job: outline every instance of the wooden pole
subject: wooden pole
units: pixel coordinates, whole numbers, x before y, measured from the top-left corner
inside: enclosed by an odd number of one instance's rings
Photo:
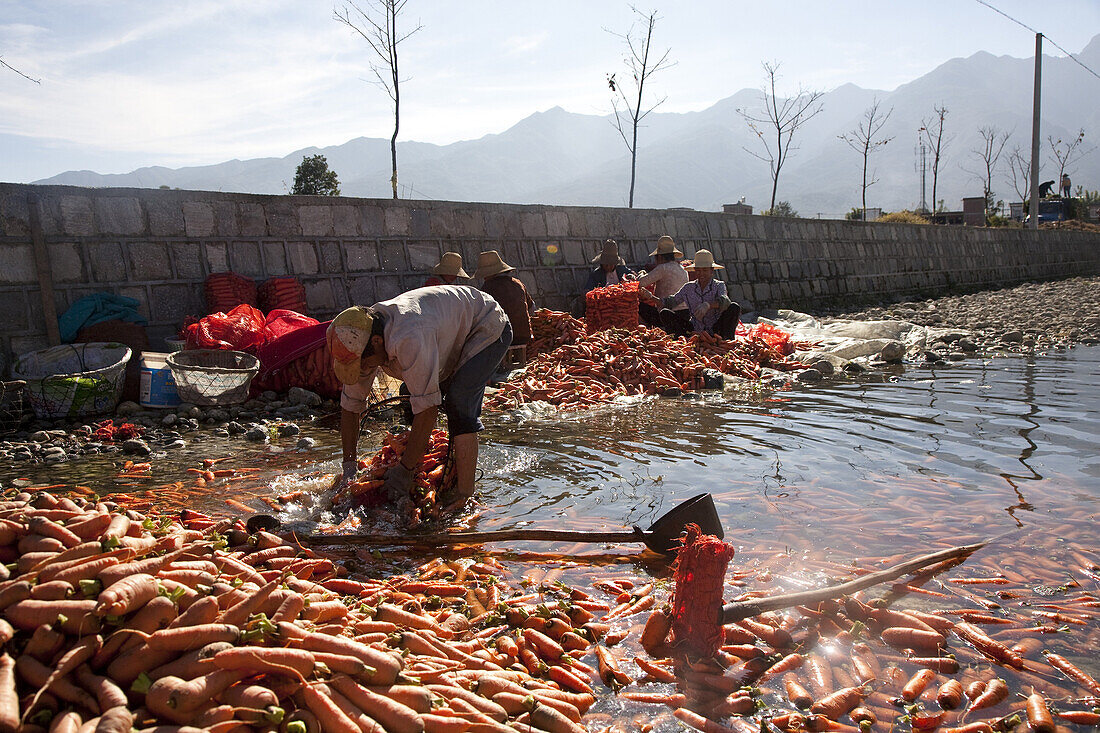
[[[1042,33],[1036,33],[1036,40],[1034,73],[1031,166],[1030,174],[1031,180],[1031,196],[1029,209],[1030,217],[1029,225],[1032,230],[1038,230],[1039,198],[1038,193],[1039,183],[1040,151],[1041,75]]]
[[[54,296],[52,269],[48,250],[42,230],[39,214],[38,197],[34,194],[28,194],[29,222],[37,275],[42,303],[47,335],[50,345],[55,346],[61,343],[58,320]]]
[[[968,556],[988,543],[982,542],[976,544],[955,547],[924,555],[880,571],[869,574],[848,582],[815,590],[786,594],[744,602],[734,602],[723,607],[723,625],[766,612],[816,603],[845,596],[929,566]]]

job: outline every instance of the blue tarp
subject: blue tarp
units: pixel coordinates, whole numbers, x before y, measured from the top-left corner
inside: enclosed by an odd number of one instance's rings
[[[146,325],[147,321],[138,312],[139,300],[104,292],[86,296],[78,300],[62,315],[58,319],[61,340],[66,343],[72,343],[81,328],[110,320],[121,320]]]

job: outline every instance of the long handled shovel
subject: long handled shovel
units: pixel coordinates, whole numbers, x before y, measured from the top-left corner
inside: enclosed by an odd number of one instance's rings
[[[317,546],[333,545],[382,546],[395,545],[412,546],[431,546],[486,543],[508,541],[559,541],[605,543],[642,543],[651,550],[666,555],[674,554],[680,545],[679,539],[687,524],[697,524],[704,533],[723,538],[724,532],[712,496],[708,493],[702,493],[683,502],[661,516],[646,531],[636,526],[630,531],[595,532],[541,529],[521,529],[463,532],[413,533],[401,535],[314,535],[297,537],[302,543]]]

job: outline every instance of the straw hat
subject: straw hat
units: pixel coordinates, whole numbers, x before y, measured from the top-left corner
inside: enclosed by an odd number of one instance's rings
[[[372,332],[373,318],[361,305],[345,309],[333,319],[326,333],[329,338],[329,344],[333,357],[333,371],[342,384],[356,384],[361,378],[361,358]]]
[[[467,279],[470,277],[463,268],[463,264],[461,254],[454,252],[445,252],[441,257],[440,261],[432,270],[432,274],[453,276]]]
[[[619,254],[617,242],[611,239],[607,239],[603,245],[601,253],[591,260],[591,262],[603,265],[618,265],[621,260]]]
[[[672,237],[668,235],[662,235],[659,239],[656,247],[654,251],[650,253],[651,257],[658,255],[674,254],[677,260],[683,257],[684,253],[677,248]]]
[[[703,249],[696,251],[694,261],[691,269],[706,268],[721,269],[725,269],[723,265],[715,263],[712,253],[708,250]]]
[[[513,271],[515,268],[510,266],[503,261],[498,251],[492,250],[479,253],[478,266],[475,272],[475,277],[481,279],[487,278],[507,272]]]

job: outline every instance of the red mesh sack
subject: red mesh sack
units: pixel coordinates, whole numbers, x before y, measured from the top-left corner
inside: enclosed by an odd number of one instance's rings
[[[261,312],[252,306],[241,304],[226,313],[221,312],[206,316],[185,328],[186,349],[225,349],[251,352],[264,343],[265,318]]]
[[[303,328],[315,326],[319,323],[316,319],[311,318],[293,310],[276,309],[269,312],[266,318],[264,330],[264,344]]]
[[[751,338],[759,338],[782,355],[787,356],[793,353],[794,349],[790,334],[770,324],[763,323],[752,327],[747,335]]]
[[[675,569],[675,588],[672,600],[672,630],[674,642],[700,655],[711,656],[718,652],[723,642],[722,615],[724,582],[728,564],[736,552],[733,546],[711,535],[703,535],[696,524],[688,524],[683,547],[679,551]]]
[[[204,291],[208,314],[225,313],[242,304],[257,306],[257,290],[255,281],[232,272],[223,272],[210,274],[206,279],[204,285]]]
[[[586,294],[585,315],[587,330],[591,332],[615,327],[631,329],[637,328],[639,321],[639,284],[635,281],[594,289]]]
[[[295,311],[299,313],[305,313],[307,309],[305,288],[295,277],[270,278],[260,286],[257,292],[259,307],[266,312],[278,309]]]
[[[336,398],[340,395],[341,385],[332,369],[332,357],[324,337],[329,323],[316,323],[290,331],[277,338],[266,341],[256,354],[262,365],[261,370],[252,381],[252,392],[257,393],[266,390],[282,392],[296,386],[307,389],[327,398]]]

